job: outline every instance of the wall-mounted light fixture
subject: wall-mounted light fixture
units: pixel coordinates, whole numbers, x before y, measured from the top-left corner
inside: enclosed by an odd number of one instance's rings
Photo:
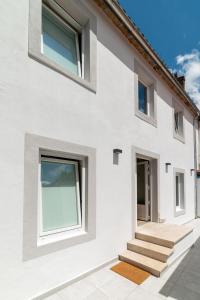
[[[168,174],[168,169],[170,165],[171,167],[171,163],[169,162],[168,162],[166,163],[165,164],[166,171]]]
[[[122,154],[122,150],[120,149],[116,149],[118,148],[114,149],[113,150],[113,164],[118,165],[119,163],[119,154]]]
[[[116,154],[121,154],[122,152],[122,150],[120,149],[113,149],[113,153]]]

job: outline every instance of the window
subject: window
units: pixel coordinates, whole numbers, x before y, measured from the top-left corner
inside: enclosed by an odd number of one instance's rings
[[[73,29],[67,22],[65,22],[49,9],[43,5],[42,12],[42,43],[41,48],[43,54],[56,63],[65,68],[72,73],[76,75],[81,76],[80,58],[80,52],[79,54],[80,49],[78,32]]]
[[[173,116],[174,137],[179,140],[179,141],[184,142],[185,137],[184,136],[184,110],[180,103],[179,104],[177,100],[176,102],[175,99],[173,105],[174,105]]]
[[[90,147],[30,134],[26,134],[25,139],[24,184],[24,202],[23,225],[23,259],[26,260],[43,255],[94,239],[96,234],[96,150]]]
[[[176,111],[175,109],[174,116],[174,128],[175,134],[181,137],[183,137],[183,113],[180,111]]]
[[[28,52],[30,57],[59,73],[69,78],[96,93],[96,89],[97,37],[97,19],[89,5],[84,2],[86,1],[72,0],[65,1],[61,0],[29,0],[29,31]],[[39,72],[43,72],[43,69],[39,69]]]
[[[154,126],[158,125],[157,124],[157,117],[156,119],[157,111],[156,104],[157,96],[156,98],[157,93],[156,91],[157,87],[156,83],[156,79],[152,77],[152,75],[148,73],[148,70],[144,69],[144,67],[140,65],[138,61],[135,60],[134,63],[134,82],[135,110],[135,115],[144,121],[149,123]]]
[[[81,228],[81,205],[80,194],[79,173],[78,162],[74,161],[48,157],[42,156],[40,165],[41,171],[40,177],[41,201],[40,208],[41,206],[40,228],[41,230],[40,235],[44,235],[77,228]]]
[[[148,106],[149,106],[148,99],[148,87],[143,84],[143,83],[139,81],[138,84],[138,94],[139,110],[143,113],[147,115],[148,115],[149,111]]]
[[[184,190],[184,173],[180,172],[175,172],[175,209],[176,215],[178,215],[184,212],[184,205],[185,201],[184,199],[185,195]]]

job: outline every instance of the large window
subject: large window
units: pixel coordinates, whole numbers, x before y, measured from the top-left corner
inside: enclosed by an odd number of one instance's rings
[[[60,249],[65,249],[70,246],[85,242],[95,238],[96,228],[96,149],[82,145],[78,145],[64,141],[44,137],[30,134],[26,134],[25,139],[25,155],[24,178],[24,202],[23,225],[23,258],[25,260],[59,250]]]
[[[68,23],[64,21],[54,13],[50,9],[43,5],[42,12],[42,53],[50,59],[59,65],[66,69],[73,74],[81,76],[80,57],[79,33],[71,27]]]
[[[139,80],[138,85],[138,102],[139,102],[138,104],[139,110],[143,113],[147,115],[149,114],[149,110],[148,95],[149,94],[148,87],[141,82]]]
[[[184,210],[185,206],[184,202],[185,203],[184,182],[184,173],[180,172],[175,172],[175,209],[177,216],[180,212],[181,214]]]
[[[55,158],[46,157],[42,156],[41,159],[40,169],[41,169],[40,183],[41,193],[40,205],[41,209],[40,222],[40,235],[44,235],[61,231],[73,229],[81,227],[81,205],[80,194],[79,173],[78,162],[74,161],[67,160]]]
[[[96,91],[96,73],[97,51],[97,17],[86,2],[88,1],[70,0],[65,1],[61,0],[29,0],[29,35],[28,48],[30,57],[59,73],[69,78],[87,88],[93,91]],[[42,68],[37,71],[42,72],[46,69]]]

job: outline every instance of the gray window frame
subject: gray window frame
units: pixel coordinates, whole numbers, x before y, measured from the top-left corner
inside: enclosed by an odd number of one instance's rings
[[[60,0],[29,0],[29,26],[28,53],[30,57],[50,68],[71,79],[83,86],[96,93],[97,53],[97,21],[96,17],[89,9],[87,4],[82,1],[76,0],[70,0],[66,1]],[[82,72],[82,77],[74,74],[42,54],[41,48],[42,38],[41,40],[42,32],[42,2],[53,10],[57,9],[56,13],[66,20],[67,23],[81,32],[81,50]]]
[[[156,127],[157,127],[157,82],[155,78],[147,71],[145,67],[140,64],[137,60],[134,60],[134,88],[135,108],[135,115],[139,118],[148,123]],[[146,114],[139,110],[139,95],[138,91],[139,83],[140,82],[147,87],[148,101],[148,114]]]
[[[89,147],[70,143],[63,141],[26,133],[25,138],[24,176],[24,203],[23,226],[23,259],[27,260],[81,243],[94,239],[96,236],[96,149]],[[54,234],[48,236],[40,237],[39,218],[40,213],[39,208],[39,166],[41,153],[45,153],[45,155],[58,157],[73,160],[78,160],[80,165],[83,182],[81,182],[81,196],[85,203],[81,213],[85,215],[85,220],[81,228],[75,229],[72,231],[67,231]]]

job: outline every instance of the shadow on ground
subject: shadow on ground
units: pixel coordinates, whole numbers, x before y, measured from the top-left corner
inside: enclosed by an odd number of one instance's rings
[[[160,291],[159,293],[167,297],[171,297],[178,300],[200,300],[200,237],[182,261],[174,272]]]

